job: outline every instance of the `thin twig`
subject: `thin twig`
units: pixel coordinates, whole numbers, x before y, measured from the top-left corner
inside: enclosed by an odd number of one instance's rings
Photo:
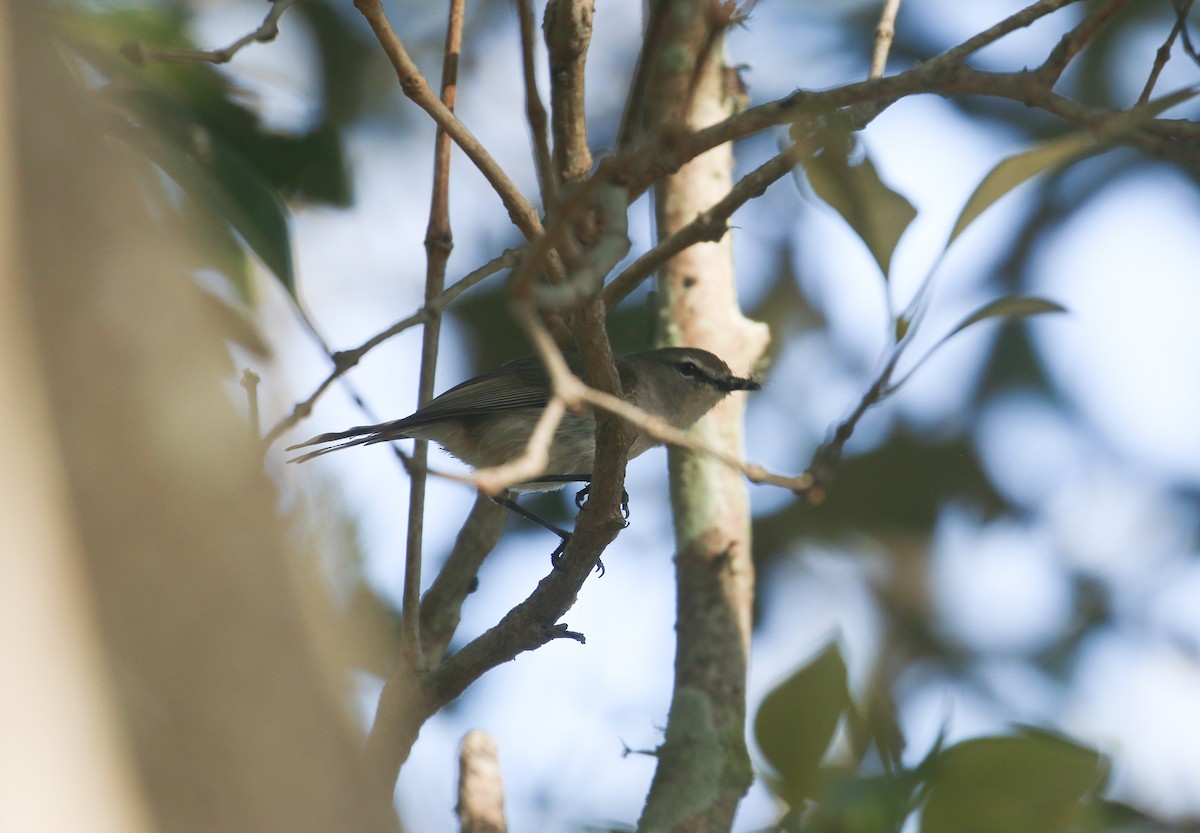
[[[611,310],[668,260],[692,245],[705,241],[718,241],[728,230],[728,220],[736,210],[750,200],[762,195],[770,185],[790,172],[799,161],[797,147],[793,145],[747,175],[723,198],[708,210],[701,212],[686,226],[659,243],[628,266],[605,287],[603,295],[606,306]]]
[[[1181,38],[1185,53],[1191,58],[1194,63],[1200,66],[1200,54],[1192,41],[1186,21],[1186,16],[1189,12],[1191,3],[1186,0],[1172,0],[1177,12],[1177,17],[1185,20],[1184,24],[1181,30]]]
[[[649,5],[640,49],[638,55],[617,134],[616,152],[619,157],[626,157],[635,151],[637,138],[643,126],[645,93],[654,62],[654,56],[658,53],[666,26],[666,18],[670,10],[670,3],[658,3]]]
[[[273,41],[279,34],[278,22],[286,10],[298,0],[271,0],[271,8],[258,28],[235,41],[225,48],[209,50],[158,48],[147,47],[139,43],[126,44],[121,50],[122,54],[138,65],[148,59],[159,61],[181,63],[204,63],[223,64],[228,62],[242,49],[252,43],[264,43]]]
[[[1170,58],[1173,45],[1180,34],[1186,31],[1187,16],[1195,0],[1182,0],[1176,7],[1176,20],[1167,38],[1157,51],[1151,71],[1140,95],[1137,101],[1138,106],[1148,102],[1159,77]]]
[[[410,496],[401,615],[402,619],[401,650],[403,660],[411,667],[424,667],[424,661],[420,631],[420,600],[424,512],[429,442],[419,438],[414,443],[412,458],[417,468],[410,478]],[[453,247],[453,239],[449,211],[449,194],[451,141],[445,130],[439,125],[434,140],[434,168],[429,219],[425,239],[427,258],[425,296],[426,306],[444,292],[446,266]],[[456,102],[458,67],[461,50],[465,0],[451,0],[444,48],[440,99],[452,113]],[[424,323],[420,372],[418,387],[418,409],[433,399],[442,316],[436,314]]]
[[[372,337],[357,347],[349,350],[329,353],[335,367],[309,397],[293,406],[291,413],[280,421],[264,438],[264,444],[268,446],[310,414],[316,402],[331,385],[360,362],[365,355],[384,342],[408,329],[431,320],[461,295],[487,278],[501,271],[514,267],[519,261],[521,249],[508,249],[498,256],[467,275],[417,311]]]
[[[543,235],[544,231],[536,210],[469,129],[451,112],[434,92],[396,34],[383,8],[381,0],[355,0],[355,6],[367,21],[396,73],[401,87],[406,96],[428,113],[447,133],[477,167],[501,199],[512,221],[527,239],[533,240]]]
[[[515,0],[518,12],[522,55],[522,68],[526,107],[526,116],[533,142],[534,158],[542,199],[543,206],[548,207],[556,203],[557,185],[552,163],[548,137],[548,117],[537,86],[535,57],[534,16],[531,0]]]
[[[1030,26],[1039,19],[1064,7],[1083,0],[1038,0],[958,45],[925,62],[924,66],[951,64],[960,62],[970,55],[1016,30]]]
[[[1063,36],[1047,58],[1035,73],[1048,88],[1053,88],[1070,62],[1099,32],[1107,22],[1127,5],[1128,0],[1107,0],[1083,19],[1079,24]]]
[[[878,78],[884,75],[888,55],[895,36],[895,22],[900,5],[900,0],[884,0],[880,18],[875,31],[875,39],[869,78]]]

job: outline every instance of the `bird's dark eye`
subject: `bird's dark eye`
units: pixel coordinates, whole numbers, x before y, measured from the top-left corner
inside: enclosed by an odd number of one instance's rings
[[[698,375],[699,371],[697,366],[693,362],[685,361],[678,364],[678,370],[680,374],[686,377],[694,377]]]

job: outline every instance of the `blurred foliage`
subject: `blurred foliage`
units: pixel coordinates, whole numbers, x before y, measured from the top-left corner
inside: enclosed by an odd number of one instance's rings
[[[227,74],[208,63],[155,60],[155,50],[197,50],[188,35],[188,16],[182,6],[160,5],[135,8],[63,7],[52,19],[89,70],[98,96],[111,109],[113,136],[135,147],[156,172],[142,177],[143,189],[156,214],[168,222],[191,223],[213,241],[211,261],[195,265],[222,274],[243,300],[253,299],[250,273],[241,254],[243,244],[294,294],[296,290],[287,201],[346,206],[352,201],[351,183],[340,134],[347,120],[358,111],[352,94],[354,61],[342,61],[343,54],[366,52],[329,9],[310,8],[319,49],[332,63],[326,63],[324,91],[334,106],[322,106],[312,126],[293,134],[266,127]]]
[[[803,172],[814,194],[836,210],[862,240],[877,263],[885,279],[889,274],[892,255],[904,232],[918,213],[905,197],[888,187],[881,179],[873,163],[854,135],[844,130],[827,130],[821,138],[803,135],[798,124],[793,130],[793,139],[803,146],[818,142],[816,149],[804,156],[796,171],[798,177]]]
[[[765,781],[787,807],[777,829],[805,833],[899,833],[912,815],[919,814],[921,833],[1050,833],[1054,831],[1102,829],[1105,806],[1096,798],[1107,778],[1107,763],[1099,753],[1060,736],[1032,729],[1019,729],[1015,734],[971,739],[944,749],[940,740],[918,765],[905,769],[885,741],[876,745],[877,756],[868,756],[871,745],[860,744],[852,754],[836,749],[835,732],[841,720],[892,727],[883,737],[899,731],[889,714],[883,721],[873,720],[868,707],[856,706],[847,686],[845,664],[836,642],[831,642],[813,659],[765,696],[754,720],[754,739],[771,770]]]

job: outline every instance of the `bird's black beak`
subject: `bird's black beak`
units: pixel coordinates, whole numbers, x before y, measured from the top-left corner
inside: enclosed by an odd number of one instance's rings
[[[743,391],[754,391],[761,389],[761,384],[757,381],[751,378],[744,378],[732,376],[719,381],[718,388],[726,392]]]

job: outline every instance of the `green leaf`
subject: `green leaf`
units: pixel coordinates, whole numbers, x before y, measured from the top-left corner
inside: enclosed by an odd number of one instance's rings
[[[981,321],[996,317],[1017,318],[1049,313],[1063,313],[1067,311],[1065,307],[1055,302],[1032,296],[1005,296],[989,302],[965,318],[942,339],[938,346],[965,329]]]
[[[903,377],[889,385],[885,391],[889,395],[905,384],[930,357],[953,337],[974,324],[992,318],[1018,318],[1049,313],[1062,313],[1067,311],[1065,307],[1055,302],[1031,296],[1005,296],[989,302],[965,318],[960,323],[944,336],[905,373]]]
[[[142,115],[149,122],[146,127],[128,127],[120,133],[150,158],[193,199],[222,216],[291,294],[295,289],[288,211],[284,203],[258,172],[230,142],[194,122],[190,114],[164,94],[148,90],[124,90],[114,97]]]
[[[916,779],[910,771],[869,777],[861,777],[848,772],[830,771],[827,775],[827,780],[819,803],[809,809],[802,829],[808,833],[878,833],[900,831],[911,810]]]
[[[985,176],[967,201],[955,223],[947,242],[947,247],[973,222],[988,208],[1016,187],[1044,171],[1082,158],[1097,149],[1097,142],[1092,133],[1085,131],[1055,138],[1042,143],[1032,149],[1003,160]]]
[[[1105,759],[1094,750],[1055,735],[1030,731],[1014,736],[982,738],[963,742],[945,751],[937,761],[930,782],[930,794],[922,816],[921,833],[1054,833],[1068,829],[1083,812],[1081,800],[1101,787],[1105,776]]]
[[[780,794],[795,808],[815,792],[819,764],[828,748],[849,699],[845,664],[837,644],[832,641],[812,662],[795,672],[765,697],[756,714],[754,725],[755,740],[764,757],[781,778]]]
[[[988,208],[1008,193],[1038,174],[1053,168],[1061,168],[1087,157],[1132,134],[1148,121],[1164,111],[1195,96],[1200,89],[1188,88],[1116,115],[1094,129],[1069,134],[1045,141],[1026,151],[1003,160],[984,177],[964,206],[949,236],[946,248],[976,219]]]
[[[277,194],[233,146],[215,136],[211,144],[212,151],[211,166],[219,187],[217,207],[254,252],[282,283],[289,293],[294,296],[296,291],[289,223],[289,213],[286,206]]]
[[[889,273],[892,255],[902,235],[918,212],[906,198],[891,189],[882,181],[869,157],[863,151],[858,161],[851,161],[849,153],[826,146],[817,153],[805,158],[802,163],[813,192],[837,211],[865,243],[886,279]]]

